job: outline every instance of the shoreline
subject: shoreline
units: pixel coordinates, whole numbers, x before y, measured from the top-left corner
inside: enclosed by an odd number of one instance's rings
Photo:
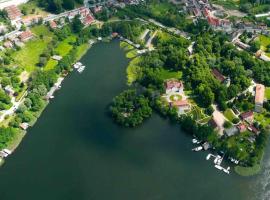
[[[37,113],[36,117],[30,122],[29,121],[29,126],[27,130],[22,130],[20,129],[17,134],[7,147],[8,150],[9,148],[12,152],[12,155],[15,151],[20,145],[26,135],[27,135],[28,129],[34,126],[42,114],[45,109],[46,109],[50,102],[50,100],[46,100],[44,105],[42,109],[38,112]],[[75,60],[75,62],[77,62],[90,50],[93,45],[92,43],[92,45],[88,43],[85,43],[78,47],[81,48],[82,48]],[[65,79],[73,70],[72,70],[65,76],[61,75],[57,78],[63,78],[63,82]],[[6,159],[2,158],[0,160],[0,167],[4,165],[5,164],[5,160]],[[56,90],[52,93],[54,94],[57,90]],[[52,86],[51,88],[53,88]]]

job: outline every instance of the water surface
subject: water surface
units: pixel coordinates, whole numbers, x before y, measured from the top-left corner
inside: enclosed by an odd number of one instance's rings
[[[125,72],[128,61],[125,57],[124,52],[119,49],[119,43],[115,41],[110,43],[101,43],[96,45],[83,57],[82,62],[88,66],[82,74],[74,72],[64,81],[62,88],[46,109],[34,127],[30,129],[22,143],[13,155],[7,159],[6,163],[0,170],[0,200],[7,200],[107,200],[206,200],[260,200],[269,200],[269,174],[270,164],[269,153],[266,154],[265,169],[261,175],[250,178],[244,178],[233,174],[229,176],[216,170],[205,158],[207,153],[191,153],[191,138],[174,125],[154,114],[152,118],[148,120],[141,127],[134,129],[126,129],[115,125],[107,114],[107,107],[113,97],[125,88],[126,77]]]

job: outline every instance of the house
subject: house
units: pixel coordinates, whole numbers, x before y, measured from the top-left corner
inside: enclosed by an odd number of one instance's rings
[[[221,82],[221,83],[225,81],[226,78],[216,69],[212,69],[212,73],[215,78]]]
[[[10,49],[8,48],[13,48],[13,44],[9,41],[6,41],[6,43],[5,41],[3,45],[4,47]]]
[[[254,115],[253,111],[247,111],[249,112],[245,112],[241,114],[240,115],[241,119],[247,121],[248,123],[252,123],[254,119]]]
[[[179,101],[175,101],[171,103],[172,105],[178,108],[178,112],[179,114],[183,114],[186,110],[190,110],[191,106],[188,101],[189,100],[177,100]]]
[[[19,37],[22,42],[25,42],[33,38],[33,36],[32,32],[28,30],[29,31],[25,31],[20,34]]]
[[[248,130],[256,134],[257,135],[259,135],[260,131],[258,129],[251,125],[251,126],[248,127]]]
[[[39,15],[34,15],[36,16],[31,16],[25,17],[22,19],[22,23],[26,26],[31,26],[29,25],[37,24],[38,23],[40,19],[41,19],[43,18]]]
[[[262,113],[264,100],[265,90],[265,86],[261,84],[257,84],[256,86],[255,101],[255,111],[260,113],[261,111]]]
[[[91,25],[95,20],[93,16],[89,14],[89,15],[86,16],[82,21],[82,23],[86,26]]]
[[[245,124],[243,123],[239,124],[237,126],[238,131],[241,133],[246,131],[247,129]]]
[[[183,88],[183,83],[181,81],[173,80],[170,80],[166,81],[165,85],[166,89],[166,93],[175,92],[183,92],[184,86]]]
[[[11,96],[13,96],[13,95],[15,92],[12,87],[12,86],[9,85],[4,88],[4,89],[7,94]]]
[[[12,21],[17,21],[21,20],[22,14],[20,10],[19,10],[17,6],[13,5],[9,6],[3,9],[7,12],[8,18]]]
[[[29,124],[27,123],[21,123],[20,126],[21,129],[26,130],[29,126]]]
[[[98,13],[102,11],[102,6],[96,6],[93,11],[95,12],[93,13]]]
[[[233,127],[225,129],[224,131],[227,136],[230,137],[238,133],[238,131],[237,127],[233,126]]]
[[[49,22],[49,25],[51,29],[56,29],[57,27],[57,23],[53,20]]]

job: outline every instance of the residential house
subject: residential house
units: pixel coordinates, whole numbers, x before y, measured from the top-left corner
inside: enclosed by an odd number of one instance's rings
[[[230,137],[238,133],[238,131],[237,127],[233,126],[233,127],[225,129],[224,131],[227,136]]]
[[[88,26],[92,24],[92,22],[93,24],[95,20],[94,17],[90,14],[86,16],[82,21],[82,23],[86,26]]]
[[[254,119],[254,115],[253,111],[247,111],[249,112],[245,112],[241,114],[240,115],[241,119],[248,122],[248,123],[252,123]]]
[[[214,77],[222,83],[224,82],[226,78],[219,72],[220,71],[216,69],[212,69],[212,73]]]
[[[15,92],[12,87],[12,86],[9,85],[4,88],[4,89],[7,94],[11,96],[13,96]]]
[[[246,125],[243,123],[239,124],[237,126],[238,131],[241,133],[246,131],[247,129]]]
[[[256,134],[257,135],[259,135],[260,131],[258,129],[251,125],[251,126],[248,127],[248,130]]]
[[[19,37],[22,42],[25,42],[33,38],[33,36],[32,32],[28,30],[29,31],[25,31],[20,34]]]
[[[3,9],[7,12],[7,14],[9,19],[13,22],[15,22],[21,20],[22,14],[18,7],[14,5],[10,5],[12,6],[9,6]]]
[[[181,81],[173,80],[169,80],[167,81],[166,81],[165,85],[166,89],[166,93],[175,92],[183,92],[184,87],[182,82]]]
[[[264,100],[265,90],[265,86],[261,84],[257,84],[256,86],[255,101],[255,111],[260,113],[261,111],[262,113]]]
[[[179,101],[175,101],[171,103],[172,105],[178,108],[178,112],[179,114],[183,114],[185,111],[190,110],[191,106],[188,101],[189,100],[177,100]]]
[[[49,22],[49,25],[51,29],[56,29],[57,27],[57,23],[53,20]]]
[[[5,42],[4,42],[3,46],[8,49],[11,48],[13,48],[13,46],[12,42],[8,41],[7,41]]]

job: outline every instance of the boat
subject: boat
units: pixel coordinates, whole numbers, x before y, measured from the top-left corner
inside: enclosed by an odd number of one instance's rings
[[[199,141],[198,140],[194,138],[193,140],[192,138],[192,143],[195,144]]]
[[[74,68],[77,69],[81,67],[82,65],[82,63],[80,62],[78,62],[74,64]]]
[[[229,169],[230,171],[230,167],[226,168],[228,169],[223,168],[223,171],[228,174],[230,173]]]
[[[78,70],[79,73],[82,73],[84,71],[85,67],[86,66],[81,66]]]
[[[216,168],[220,170],[223,170],[223,168],[219,165],[215,165],[215,169]]]
[[[50,95],[50,99],[53,99],[54,98],[53,94],[51,97]]]
[[[211,154],[208,154],[206,158],[206,160],[209,160],[211,158]]]
[[[192,149],[192,151],[196,151],[197,152],[202,150],[204,148],[202,146],[198,146],[198,147]]]

